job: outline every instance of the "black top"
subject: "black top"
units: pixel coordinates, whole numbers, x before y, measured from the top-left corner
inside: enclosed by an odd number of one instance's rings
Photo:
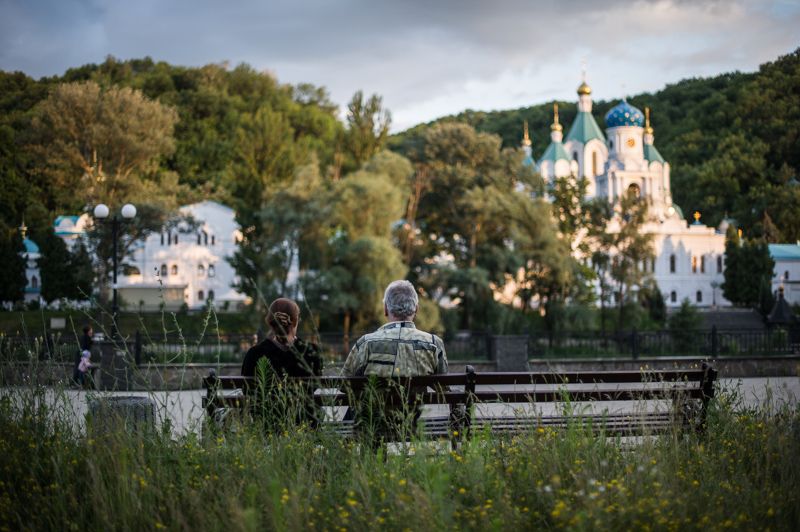
[[[87,334],[84,333],[82,336],[80,341],[81,351],[87,350],[91,350],[92,344],[93,346],[93,341],[92,337]]]
[[[289,348],[278,344],[270,338],[267,339],[249,349],[243,361],[241,372],[241,376],[255,376],[258,362],[263,358],[267,359],[273,371],[280,377],[289,376],[296,377],[321,375],[322,367],[322,359],[316,344],[306,342],[298,338]]]

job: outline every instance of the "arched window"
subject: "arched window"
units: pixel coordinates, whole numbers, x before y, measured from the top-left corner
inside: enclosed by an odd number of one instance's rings
[[[610,140],[609,138],[609,148],[613,150],[613,140]]]
[[[177,232],[174,236],[173,241],[174,244],[177,245],[179,243],[178,234]]]
[[[197,245],[201,245],[201,235],[199,232],[197,235]]]
[[[723,260],[722,255],[718,255],[716,260],[717,268],[716,267],[717,273],[722,273],[723,269]]]
[[[215,275],[215,266],[213,265],[209,265],[208,270],[208,277],[214,277]]]
[[[697,273],[698,262],[696,256],[692,256],[691,259],[691,265],[692,273]]]
[[[204,265],[200,264],[199,264],[197,268],[197,273],[198,277],[204,277],[206,272]]]
[[[579,152],[575,151],[573,153],[573,160],[576,161],[578,160],[578,153]]]
[[[702,303],[702,291],[698,290],[696,293],[696,302],[698,303]]]
[[[676,271],[676,258],[674,254],[671,254],[669,259],[670,265],[670,273],[675,273]]]
[[[198,299],[199,301],[203,301],[204,299],[204,292],[203,290],[199,290],[198,293]]]
[[[790,278],[789,272],[788,270],[784,272],[784,280],[788,281]]]
[[[636,197],[640,197],[640,188],[638,184],[634,183],[632,183],[628,188],[628,194],[633,196]]]
[[[31,279],[31,287],[35,289],[35,288],[39,288],[38,287],[39,282],[37,277],[36,276],[32,276]]]
[[[176,265],[172,265],[171,270],[171,275],[178,275],[178,266]]]
[[[213,300],[215,295],[214,292],[214,290],[209,290],[208,293],[207,299],[209,300]]]
[[[165,243],[164,233],[162,232],[161,231],[160,238],[160,244],[163,246]]]
[[[211,244],[212,246],[215,245],[215,237],[213,234],[211,237]]]
[[[599,174],[598,170],[597,159],[597,152],[592,152],[592,172],[595,176]]]
[[[167,266],[166,264],[162,264],[160,270],[160,276],[162,277],[166,277],[167,275]]]
[[[700,269],[701,273],[705,273],[705,257],[704,255],[700,257]]]
[[[167,237],[167,245],[172,245],[172,233],[170,232],[168,232]]]
[[[672,303],[676,303],[677,301],[677,295],[676,291],[672,290],[670,294],[670,300]]]

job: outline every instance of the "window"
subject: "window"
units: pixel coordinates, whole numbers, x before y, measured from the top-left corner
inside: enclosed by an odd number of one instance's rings
[[[698,262],[696,256],[692,256],[691,259],[691,263],[692,273],[697,273]]]
[[[701,256],[700,259],[700,269],[701,273],[705,273],[705,256]]]
[[[210,265],[208,268],[208,277],[214,277],[215,275],[215,267],[214,265]]]
[[[211,237],[211,244],[212,246],[215,245],[215,237],[213,234]]]
[[[199,232],[197,235],[197,245],[201,245],[201,235]]]
[[[38,288],[38,283],[39,285],[38,279],[36,276],[32,276],[31,281],[31,287],[35,289],[36,288]]]
[[[199,264],[197,268],[197,273],[198,277],[204,277],[206,272],[205,267],[201,264]]]
[[[202,232],[203,236],[203,244],[207,246],[208,244],[208,234],[204,231]]]
[[[670,294],[670,300],[672,303],[676,303],[677,301],[677,295],[676,291],[672,290]]]
[[[172,245],[172,234],[170,231],[167,236],[167,245]]]
[[[160,237],[160,242],[162,246],[165,244],[165,239],[164,234],[165,233],[161,232]]]
[[[613,150],[613,140],[609,140],[609,148]]]
[[[788,270],[784,272],[784,280],[788,281],[790,279],[789,272]]]
[[[670,273],[675,273],[676,271],[676,258],[674,254],[671,254],[669,259],[670,265]]]
[[[167,266],[166,264],[162,264],[160,269],[160,273],[161,277],[166,277],[167,275]]]
[[[716,266],[717,273],[722,273],[723,267],[723,260],[721,255],[719,255],[716,260],[717,268]]]
[[[178,273],[178,266],[176,265],[172,265],[171,270],[171,275],[177,275]]]
[[[592,152],[592,171],[593,175],[598,175],[597,154],[597,152]]]
[[[203,290],[199,290],[198,293],[198,297],[197,297],[199,301],[203,301],[204,299],[204,292]]]
[[[696,302],[698,303],[702,303],[702,291],[698,290],[696,293]]]
[[[578,160],[578,153],[579,152],[575,151],[573,153],[573,160],[576,161]]]
[[[178,234],[177,233],[174,235],[173,242],[176,246],[179,242],[178,238]]]
[[[213,290],[209,290],[208,293],[207,299],[209,300],[213,300],[215,295]]]
[[[636,197],[640,197],[640,188],[638,184],[632,183],[634,184],[629,185],[628,190],[628,194],[633,196]]]

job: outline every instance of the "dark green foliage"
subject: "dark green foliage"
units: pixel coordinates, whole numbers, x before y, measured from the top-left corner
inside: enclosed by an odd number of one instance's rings
[[[21,238],[16,230],[5,228],[0,222],[0,264],[3,264],[0,268],[0,302],[16,302],[22,300],[27,282],[25,271],[25,261],[20,254],[24,249]]]
[[[726,239],[725,264],[725,280],[722,286],[724,296],[735,305],[759,308],[768,303],[766,291],[771,295],[771,283],[774,267],[774,261],[770,256],[768,246],[763,239],[740,239],[735,229],[730,227]]]
[[[675,352],[679,352],[689,353],[694,352],[696,347],[693,343],[696,336],[694,333],[699,326],[699,316],[695,307],[691,305],[688,299],[684,299],[681,304],[680,308],[669,316],[668,321],[668,328],[672,337]]]

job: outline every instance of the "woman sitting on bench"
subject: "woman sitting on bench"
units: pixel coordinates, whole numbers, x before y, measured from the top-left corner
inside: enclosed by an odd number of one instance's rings
[[[297,337],[300,309],[294,301],[284,298],[278,298],[270,305],[266,321],[270,328],[270,333],[264,341],[252,347],[245,356],[241,371],[242,376],[258,377],[258,385],[256,389],[255,413],[264,417],[264,421],[274,429],[285,428],[280,425],[293,419],[298,423],[307,422],[313,426],[317,426],[318,416],[311,397],[307,390],[288,390],[285,385],[287,377],[320,376],[322,371],[322,359],[317,345],[303,340]]]

